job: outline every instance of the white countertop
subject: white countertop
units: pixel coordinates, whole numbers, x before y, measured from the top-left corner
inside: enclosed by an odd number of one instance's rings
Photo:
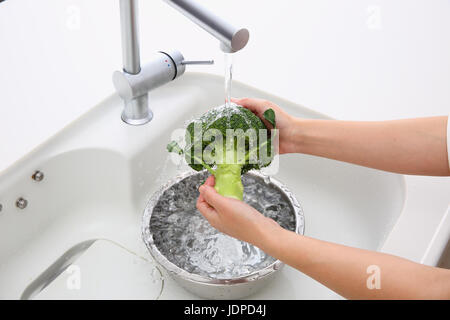
[[[235,79],[299,103],[336,118],[354,120],[379,120],[449,114],[450,110],[450,2],[444,0],[428,1],[424,0],[380,1],[353,0],[297,1],[294,5],[291,0],[267,1],[230,1],[210,0],[209,5],[216,11],[249,28],[251,35],[250,45],[235,58]],[[0,171],[4,169],[113,92],[111,73],[121,68],[120,32],[118,3],[108,0],[39,0],[5,1],[0,4],[0,130]],[[217,42],[162,1],[140,1],[142,58],[144,62],[154,51],[177,48],[189,59],[216,59],[216,66],[193,67],[189,70],[222,74],[223,63]],[[425,214],[423,224],[410,227],[411,238],[422,228],[436,228],[436,218],[428,226],[426,214],[442,214],[442,205],[438,208],[429,205],[437,197],[441,200],[450,194],[450,180],[443,178],[407,177],[407,185],[422,195],[415,202]],[[410,256],[416,261],[422,258]]]

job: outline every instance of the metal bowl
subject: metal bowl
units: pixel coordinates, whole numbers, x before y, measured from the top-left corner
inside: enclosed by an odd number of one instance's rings
[[[206,172],[188,172],[174,178],[168,182],[152,195],[144,212],[142,230],[142,237],[150,253],[157,262],[169,273],[171,277],[183,287],[189,291],[203,298],[212,299],[238,299],[246,297],[255,293],[261,289],[274,279],[284,265],[281,261],[276,260],[268,266],[244,276],[227,279],[220,279],[188,272],[170,261],[159,249],[156,244],[151,229],[152,214],[160,199],[167,191],[179,183],[183,183],[186,179],[195,179],[199,181],[204,181],[209,174]],[[291,192],[278,181],[255,172],[250,172],[245,175],[255,179],[266,188],[270,188],[281,195],[290,207],[290,213],[293,215],[295,226],[293,231],[299,234],[304,234],[304,218],[302,209],[298,202]],[[195,201],[198,196],[197,186],[195,185],[185,191],[192,193],[192,201]],[[247,188],[245,180],[246,180],[244,175],[244,187]]]

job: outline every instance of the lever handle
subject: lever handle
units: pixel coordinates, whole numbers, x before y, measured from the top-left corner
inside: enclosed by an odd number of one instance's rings
[[[202,61],[182,61],[181,64],[184,65],[210,65],[214,64],[214,60],[204,60]]]
[[[209,65],[214,64],[214,60],[196,61],[186,61],[180,51],[174,50],[175,51],[163,52],[158,52],[150,62],[141,67],[141,71],[136,75],[125,72],[116,71],[113,75],[113,82],[117,92],[121,98],[127,102],[144,95],[150,91],[173,80],[183,75],[186,69],[186,65]]]

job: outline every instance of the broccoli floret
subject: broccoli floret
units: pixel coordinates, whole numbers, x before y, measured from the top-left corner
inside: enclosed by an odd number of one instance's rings
[[[269,165],[273,158],[270,131],[263,122],[249,110],[237,105],[219,107],[211,110],[198,119],[194,120],[187,126],[185,139],[187,145],[183,151],[176,142],[171,142],[168,146],[168,151],[180,154],[184,153],[186,162],[196,171],[200,171],[205,168],[215,176],[215,188],[220,195],[241,200],[243,199],[243,187],[241,175],[253,169],[258,170]],[[273,110],[269,109],[265,114],[265,118],[275,127],[275,119]]]

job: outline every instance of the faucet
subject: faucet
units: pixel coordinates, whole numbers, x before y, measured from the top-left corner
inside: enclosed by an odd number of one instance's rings
[[[138,17],[138,0],[120,0],[121,31],[123,63],[123,71],[116,71],[113,75],[113,83],[118,94],[124,100],[124,107],[121,118],[124,122],[131,125],[142,125],[151,121],[153,117],[149,104],[148,92],[173,80],[184,74],[187,65],[202,65],[213,64],[215,61],[186,61],[179,50],[163,51],[156,53],[149,63],[141,67],[140,60]],[[221,50],[226,53],[234,53],[244,48],[249,40],[249,31],[244,28],[236,28],[199,4],[193,0],[163,0],[219,40]]]

